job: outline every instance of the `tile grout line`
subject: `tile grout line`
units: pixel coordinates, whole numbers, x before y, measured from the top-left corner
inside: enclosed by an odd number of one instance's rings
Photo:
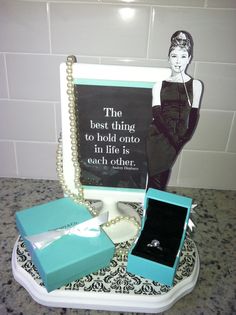
[[[147,61],[149,58],[149,53],[150,45],[151,29],[153,23],[155,12],[153,7],[151,6],[150,5],[149,20],[149,24],[148,31],[147,42],[146,57]]]
[[[50,144],[48,145],[53,144],[51,145],[57,144],[57,141],[53,140],[55,141],[45,141],[35,140],[19,139],[21,140],[15,139],[0,139],[0,143],[6,143],[13,142],[17,144],[18,143],[35,144]]]
[[[51,33],[51,23],[50,8],[50,3],[47,2],[46,4],[47,18],[48,28],[48,32],[49,48],[49,52],[51,56],[52,54],[52,48]]]
[[[177,186],[181,185],[180,184],[180,171],[182,163],[183,151],[182,149],[180,156],[179,164],[177,176],[176,183],[177,181]]]
[[[229,147],[230,137],[231,139],[231,134],[233,129],[233,125],[235,120],[235,117],[236,115],[234,111],[233,117],[231,122],[230,131],[229,129],[228,139],[226,143],[225,150],[226,153],[233,153],[231,152],[228,151]]]
[[[53,106],[54,116],[54,122],[55,126],[54,130],[55,134],[55,141],[57,141],[57,140],[60,135],[60,133],[58,129],[57,122],[57,114],[56,105],[54,102]]]
[[[17,153],[16,145],[16,141],[13,141],[14,154],[15,160],[16,174],[18,178],[20,173],[19,171],[19,167]]]
[[[16,98],[0,98],[0,101],[5,101],[20,102],[24,102],[29,103],[27,102],[34,103],[42,103],[49,104],[60,103],[60,100],[50,100],[30,99],[18,98],[20,99]]]
[[[57,139],[53,141],[32,140],[23,139],[0,139],[0,143],[7,142],[24,143],[26,143],[31,144],[29,143],[36,144],[57,144]],[[182,161],[182,156],[183,152],[185,152],[208,153],[224,154],[226,153],[229,155],[236,155],[236,153],[234,152],[228,152],[216,150],[208,150],[200,149],[202,150],[192,149],[183,149],[180,155],[180,160],[179,164],[181,167]],[[179,168],[178,172],[179,174],[180,166]]]
[[[4,64],[5,70],[6,79],[7,95],[7,99],[10,99],[10,91],[9,84],[8,75],[7,64],[6,57],[6,53],[3,53]]]
[[[94,64],[93,59],[96,58],[99,60],[96,62],[99,62],[100,58],[103,59],[112,59],[110,60],[116,59],[120,60],[125,59],[130,59],[135,62],[144,61],[154,61],[152,62],[158,61],[165,62],[166,60],[167,59],[157,58],[152,58],[128,56],[122,56],[114,55],[116,56],[98,55],[81,55],[78,57],[83,58],[91,58],[92,60],[93,61],[89,62]],[[20,52],[4,51],[0,51],[0,53],[4,54],[13,55],[17,55],[22,56],[26,55],[39,56],[51,56],[51,55],[55,57],[67,57],[67,54],[63,53],[50,53],[44,52],[46,53],[40,52],[26,52],[18,51]],[[236,66],[236,62],[232,62],[212,61],[195,60],[192,62],[200,64],[221,65]]]

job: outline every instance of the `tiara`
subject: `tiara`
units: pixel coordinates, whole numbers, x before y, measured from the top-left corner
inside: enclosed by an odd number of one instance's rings
[[[178,35],[171,39],[171,44],[174,45],[187,46],[191,46],[191,43],[189,38],[187,38],[185,34],[181,32],[181,33],[178,34]]]

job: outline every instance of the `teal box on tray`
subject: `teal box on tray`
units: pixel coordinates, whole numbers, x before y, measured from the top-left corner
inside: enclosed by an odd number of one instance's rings
[[[115,247],[112,241],[102,229],[97,229],[97,235],[92,237],[86,229],[83,236],[72,234],[64,235],[41,249],[37,248],[26,238],[33,235],[40,236],[45,235],[41,233],[68,229],[69,228],[89,220],[93,218],[89,211],[84,206],[76,204],[69,198],[63,198],[30,208],[16,212],[16,223],[19,231],[24,240],[26,246],[48,292],[51,291],[91,273],[108,266],[114,254]],[[93,228],[90,232],[94,233]]]
[[[130,250],[128,256],[127,271],[134,274],[142,276],[172,287],[179,262],[181,252],[184,242],[190,214],[192,202],[191,198],[186,197],[171,193],[149,188],[145,197],[143,218],[141,231],[136,241]]]

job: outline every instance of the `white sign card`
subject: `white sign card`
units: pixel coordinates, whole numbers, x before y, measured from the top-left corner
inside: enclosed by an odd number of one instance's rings
[[[166,78],[169,74],[169,69],[162,68],[102,65],[83,64],[75,63],[73,67],[74,88],[76,97],[76,109],[78,113],[77,125],[79,138],[79,159],[81,170],[81,179],[84,189],[85,198],[103,201],[104,205],[114,203],[118,201],[143,202],[145,192],[147,173],[147,165],[145,153],[145,140],[148,128],[152,118],[152,88],[155,82]],[[60,69],[61,87],[62,138],[63,144],[63,164],[64,178],[67,185],[71,190],[75,192],[70,133],[70,125],[68,109],[68,97],[66,93],[66,64],[62,64]]]

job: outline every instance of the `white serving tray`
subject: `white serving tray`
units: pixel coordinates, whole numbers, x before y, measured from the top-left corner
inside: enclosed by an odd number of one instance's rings
[[[47,292],[35,267],[32,263],[29,253],[27,251],[21,238],[19,237],[14,246],[12,257],[12,267],[14,278],[18,282],[25,288],[35,301],[40,304],[52,307],[61,307],[81,309],[91,309],[113,311],[140,312],[147,313],[157,313],[162,312],[168,309],[181,298],[192,291],[196,284],[198,278],[200,262],[198,252],[194,243],[191,239],[187,238],[184,245],[173,287],[169,287],[161,284],[126,272],[127,257],[125,255],[121,256],[114,256],[109,267],[100,270],[96,273],[89,275],[51,292]]]

